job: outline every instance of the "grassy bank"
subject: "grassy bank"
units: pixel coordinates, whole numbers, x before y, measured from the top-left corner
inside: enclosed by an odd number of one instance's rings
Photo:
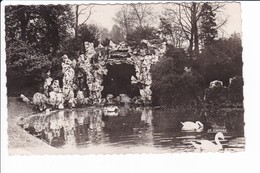
[[[34,113],[32,107],[33,106],[28,105],[25,103],[17,101],[17,99],[13,97],[9,97],[11,98],[8,98],[8,144],[9,154],[13,155],[14,154],[52,154],[56,152],[56,149],[48,145],[39,139],[29,134],[18,126],[17,122],[21,117],[25,117],[33,114]]]

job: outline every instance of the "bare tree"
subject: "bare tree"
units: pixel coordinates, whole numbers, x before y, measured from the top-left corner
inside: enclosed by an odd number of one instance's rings
[[[153,20],[153,9],[151,5],[147,4],[133,4],[129,5],[132,7],[132,13],[134,21],[137,25],[139,27],[143,27],[144,25],[149,26],[150,24]]]
[[[125,38],[126,36],[126,35],[132,32],[135,28],[140,27],[149,26],[153,21],[153,10],[151,5],[147,4],[125,4],[127,5],[122,5],[121,9],[117,12],[115,17],[114,20],[117,24],[123,31],[124,35]]]
[[[188,40],[189,44],[188,51],[190,55],[194,58],[197,58],[199,53],[199,48],[200,26],[201,26],[200,22],[203,12],[203,11],[202,7],[203,3],[199,3],[194,2],[190,3],[175,3],[171,5],[167,5],[165,8],[165,14],[171,21],[174,25],[183,31],[183,37]],[[216,12],[221,8],[224,7],[224,3],[210,3],[213,7],[213,11]],[[226,23],[227,19],[224,20],[219,22],[218,27],[218,28],[222,26]]]
[[[90,5],[75,5],[75,37],[79,36],[78,35],[78,29],[79,27],[87,22],[93,13],[93,9],[94,5],[88,4]],[[85,17],[84,21],[79,24],[79,16],[81,15],[85,15]]]
[[[172,21],[165,19],[167,18],[161,17],[160,20],[159,33],[160,31],[161,37],[162,37],[166,40],[167,44],[170,44],[177,48],[179,48],[183,47],[183,44],[185,40],[184,33],[182,29],[178,26],[175,25],[170,22]]]
[[[114,20],[122,30],[124,35],[125,38],[127,34],[130,33],[133,27],[133,18],[130,5],[123,5],[118,12],[117,12],[115,17]]]

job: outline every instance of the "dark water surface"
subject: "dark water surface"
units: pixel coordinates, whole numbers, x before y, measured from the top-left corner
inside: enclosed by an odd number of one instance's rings
[[[192,152],[196,151],[190,142],[204,139],[214,141],[215,134],[219,131],[224,132],[225,140],[220,142],[223,146],[223,151],[233,151],[231,152],[243,151],[245,146],[244,131],[244,126],[243,111],[235,110],[224,110],[212,112],[200,111],[179,111],[159,109],[143,108],[137,108],[133,109],[125,108],[121,108],[118,114],[104,115],[102,108],[83,108],[85,109],[63,110],[46,115],[35,115],[23,120],[23,123],[19,123],[21,127],[36,137],[41,139],[50,145],[58,148],[69,149],[73,148],[74,150],[81,149],[102,148],[102,150],[118,150],[128,148],[148,148],[153,150],[167,152]],[[185,121],[201,121],[204,125],[204,129],[200,132],[189,132],[181,130],[181,123],[179,123]]]

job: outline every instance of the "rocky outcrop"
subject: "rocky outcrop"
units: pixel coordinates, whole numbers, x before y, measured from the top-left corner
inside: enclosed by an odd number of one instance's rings
[[[206,104],[211,106],[226,107],[243,107],[243,78],[239,76],[235,76],[237,77],[230,78],[228,87],[224,86],[223,87],[223,82],[221,81],[216,80],[211,82],[209,86],[210,87],[205,90],[204,100]]]
[[[139,87],[140,96],[132,99],[122,95],[118,97],[114,98],[115,102],[123,102],[128,104],[132,103],[140,105],[146,105],[151,103],[152,95],[151,87],[152,79],[150,69],[151,69],[151,65],[156,63],[166,50],[165,44],[153,45],[146,40],[142,40],[142,48],[136,48],[132,49],[123,42],[118,45],[112,44],[106,47],[99,46],[95,49],[93,43],[85,42],[85,53],[80,55],[77,60],[72,60],[66,55],[62,55],[62,71],[63,75],[62,84],[62,88],[61,88],[58,80],[54,80],[50,77],[50,73],[48,72],[44,85],[44,94],[36,93],[33,103],[38,107],[41,112],[49,106],[53,108],[63,109],[65,107],[73,108],[77,106],[92,105],[104,105],[107,99],[102,99],[102,90],[105,88],[102,86],[103,80],[103,76],[107,74],[108,70],[106,69],[106,65],[120,64],[124,63],[134,65],[136,73],[136,75],[131,77],[131,83]]]
[[[228,91],[227,87],[223,86],[223,82],[216,80],[214,81],[212,81],[209,86],[205,91],[204,99],[206,103],[207,104],[215,106],[219,106],[226,103],[228,98]]]

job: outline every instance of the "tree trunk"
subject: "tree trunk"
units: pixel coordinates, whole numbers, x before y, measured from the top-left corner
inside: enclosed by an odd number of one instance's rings
[[[197,59],[199,55],[199,43],[198,32],[197,21],[194,25],[194,55],[195,55],[194,59]]]
[[[26,41],[26,30],[29,20],[29,15],[30,15],[26,8],[23,7],[22,5],[20,8],[24,8],[24,9],[19,10],[19,13],[18,14],[21,25],[21,39],[22,41]]]
[[[76,5],[76,10],[75,21],[76,19],[75,24],[75,38],[78,38],[78,19],[79,21],[78,17],[79,19],[79,14],[78,9],[79,11],[79,5]]]
[[[192,56],[194,60],[195,59],[198,57],[199,53],[199,41],[198,34],[197,17],[197,5],[194,1],[192,4],[191,11],[191,36],[192,48],[191,46],[190,51],[192,52]],[[194,45],[194,49],[193,51],[193,47]]]

